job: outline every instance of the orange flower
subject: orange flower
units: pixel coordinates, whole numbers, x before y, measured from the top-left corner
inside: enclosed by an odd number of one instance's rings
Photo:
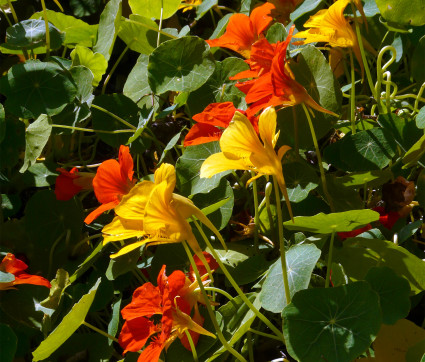
[[[193,116],[193,120],[197,121],[192,127],[186,136],[184,142],[184,146],[186,147],[219,140],[225,128],[228,127],[234,115],[237,110],[245,115],[244,111],[236,109],[232,102],[225,102],[223,103],[213,103],[207,106],[204,111]],[[258,121],[255,117],[251,117],[250,121],[258,133]]]
[[[95,219],[104,212],[114,208],[120,203],[122,196],[127,194],[132,188],[137,180],[133,178],[133,160],[129,152],[129,147],[121,145],[119,151],[119,160],[111,159],[104,161],[99,167],[93,181],[93,187],[97,199],[102,205],[90,213],[84,220],[86,224],[90,224]]]
[[[64,201],[69,200],[81,191],[84,190],[93,190],[93,179],[95,176],[95,174],[86,172],[79,172],[77,168],[73,167],[70,172],[62,168],[55,169],[61,173],[56,180],[55,189],[55,193],[57,200],[62,200]]]
[[[162,350],[167,348],[176,338],[180,338],[185,348],[190,349],[187,339],[184,339],[186,330],[190,330],[195,346],[200,334],[208,335],[214,338],[216,337],[202,327],[203,319],[198,310],[198,302],[203,303],[209,302],[202,299],[197,282],[191,282],[182,271],[176,270],[168,278],[165,273],[165,264],[159,274],[157,280],[158,286],[147,283],[135,290],[131,303],[122,309],[121,313],[125,321],[119,337],[119,342],[124,350],[124,354],[129,351],[138,351],[143,348],[150,338],[150,342],[138,358],[138,362],[151,362],[158,361]],[[203,285],[207,285],[210,281],[206,279],[207,275],[203,275]],[[155,322],[154,316],[162,315],[160,322]],[[194,309],[193,317],[189,316]],[[210,267],[214,267],[211,262]]]
[[[273,20],[270,12],[276,8],[272,3],[266,3],[253,10],[249,17],[243,14],[235,14],[230,17],[225,33],[220,38],[206,41],[212,47],[222,47],[227,48],[239,53],[245,58],[249,58],[252,44],[262,37],[263,33]]]
[[[286,51],[291,39],[295,26],[292,26],[285,42],[278,42],[275,47],[275,52],[271,62],[270,72],[268,68],[263,66],[259,78],[242,83],[236,86],[246,94],[246,102],[251,104],[247,110],[247,115],[252,116],[261,110],[270,106],[276,107],[281,106],[285,107],[292,106],[303,103],[321,112],[336,115],[332,112],[325,109],[315,102],[311,96],[307,92],[305,88],[296,81],[287,63],[286,56]],[[270,54],[269,49],[265,53]],[[267,64],[264,60],[261,64]]]
[[[8,253],[1,262],[0,267],[0,272],[5,273],[9,273],[10,281],[0,282],[0,290],[14,289],[13,286],[21,284],[31,284],[35,285],[44,286],[50,288],[51,286],[50,282],[46,279],[40,276],[23,273],[28,267],[24,262],[18,259],[12,254]],[[2,279],[7,278],[7,275]]]

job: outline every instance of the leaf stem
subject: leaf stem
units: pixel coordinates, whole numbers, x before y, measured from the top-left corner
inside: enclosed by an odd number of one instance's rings
[[[282,269],[282,273],[286,300],[287,304],[290,304],[291,300],[287,271],[286,254],[284,240],[283,231],[282,208],[280,199],[279,188],[277,178],[273,176],[277,212],[278,222],[278,234],[279,240],[280,256]]]
[[[273,186],[271,182],[267,182],[265,189],[265,193],[266,207],[268,217],[271,231],[273,238],[276,237],[275,232],[275,227],[273,219],[271,210],[270,197],[272,190]]]
[[[9,26],[13,26],[13,25],[8,16],[5,10],[1,7],[0,8],[7,21],[9,25]]]
[[[159,46],[160,42],[160,38],[161,32],[160,34],[162,27],[163,15],[163,11],[164,7],[163,0],[159,0],[161,1],[161,5],[160,16],[158,29],[157,40],[157,47]]]
[[[196,278],[205,301],[205,303],[207,310],[216,332],[218,337],[220,341],[226,349],[228,351],[235,357],[240,361],[246,361],[246,359],[235,350],[229,344],[226,340],[219,326],[214,313],[209,302],[208,301],[208,297],[205,290],[195,262],[186,241],[183,241],[182,243],[188,257],[193,270],[194,270]]]
[[[72,129],[78,131],[90,132],[97,133],[113,134],[122,133],[133,133],[136,131],[128,129],[120,130],[109,131],[103,130],[98,130],[86,128],[76,127],[71,126],[63,125],[52,124],[52,127],[55,128],[59,128]]]
[[[223,295],[224,296],[231,301],[234,299],[230,294],[223,290],[219,288],[213,287],[204,287],[205,290],[209,291],[213,291]]]
[[[198,362],[198,358],[196,348],[194,344],[193,340],[188,330],[186,328],[185,333],[185,334],[188,340],[192,353],[194,362]]]
[[[355,73],[353,57],[353,53],[350,49],[349,55],[350,59],[351,75],[351,79],[350,100],[350,115],[352,134],[354,135],[356,132],[355,108]]]
[[[119,340],[116,338],[103,331],[100,329],[85,321],[83,321],[82,324],[83,325],[89,328],[106,337],[114,341],[115,342],[119,343]]]
[[[50,38],[49,25],[47,17],[47,11],[44,0],[41,0],[41,3],[43,11],[43,16],[45,24],[46,32],[46,58],[49,58],[50,54]]]
[[[13,19],[14,19],[15,23],[18,23],[19,21],[17,17],[16,13],[12,4],[11,0],[7,0],[8,5],[11,11]]]
[[[327,267],[327,271],[325,284],[325,288],[328,288],[330,283],[330,276],[332,260],[333,248],[335,232],[334,230],[331,235],[331,237],[328,255]]]
[[[333,201],[328,191],[326,179],[321,156],[314,128],[310,115],[306,106],[303,102],[302,106],[306,115],[311,133],[315,149],[320,171],[321,178],[323,190],[328,201],[331,211],[331,212],[335,212]]]
[[[281,340],[277,337],[271,334],[266,333],[250,328],[249,327],[248,331],[264,337],[273,339],[277,340],[281,342]]]
[[[254,208],[254,246],[257,253],[259,250],[259,240],[258,233],[259,217],[259,213],[258,206],[259,208],[258,201],[258,193],[257,180],[254,178],[252,182],[253,188]],[[251,175],[253,178],[256,174],[252,171],[251,170]]]
[[[127,121],[118,116],[111,112],[101,107],[94,104],[92,104],[91,107],[103,112],[107,114],[115,119],[125,125],[131,129],[135,130],[138,128],[136,127]]]
[[[269,327],[277,336],[281,338],[282,342],[284,339],[283,334],[271,323],[267,317],[266,317],[253,305],[240,288],[222,262],[219,256],[213,247],[200,226],[199,223],[194,220],[194,223],[203,238],[209,249],[209,250],[219,265],[222,271],[225,275],[228,280],[241,298],[249,308],[253,311],[255,315]]]
[[[106,89],[106,87],[109,81],[112,76],[118,65],[122,59],[124,55],[125,55],[129,48],[128,44],[126,47],[120,55],[111,69],[104,82],[102,88],[101,94],[104,94]]]

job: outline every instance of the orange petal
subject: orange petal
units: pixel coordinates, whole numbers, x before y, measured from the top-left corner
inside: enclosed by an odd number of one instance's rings
[[[84,221],[86,224],[90,224],[92,222],[104,212],[108,210],[110,210],[116,207],[119,203],[118,199],[117,201],[109,202],[110,203],[105,203],[101,205],[90,213],[85,219]]]
[[[184,147],[192,146],[214,141],[218,141],[221,137],[222,131],[216,127],[208,124],[198,123],[194,124],[186,136],[184,140]]]

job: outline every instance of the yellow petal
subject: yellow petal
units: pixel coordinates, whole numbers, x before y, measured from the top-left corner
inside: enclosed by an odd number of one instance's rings
[[[200,178],[209,178],[221,172],[231,170],[249,170],[253,168],[253,166],[249,160],[250,159],[236,158],[230,158],[226,157],[224,153],[220,152],[212,155],[207,158],[203,163],[200,170]]]
[[[170,164],[164,163],[156,170],[154,175],[155,183],[157,185],[164,181],[166,181],[167,185],[167,191],[166,193],[171,195],[171,194],[174,190],[176,183],[176,175],[174,166]]]
[[[121,218],[117,216],[108,224],[102,229],[103,237],[104,237],[103,244],[104,245],[109,242],[127,239],[133,237],[140,237],[145,235],[143,228],[143,222],[140,220],[129,220]]]
[[[149,242],[149,239],[144,239],[144,240],[137,242],[131,244],[124,247],[120,249],[117,253],[110,255],[110,258],[114,259],[115,258],[130,252],[135,249]]]
[[[182,335],[186,329],[192,330],[197,333],[209,336],[216,339],[216,336],[202,327],[200,325],[193,321],[191,317],[177,308],[173,313],[173,325],[177,330],[178,335]]]
[[[220,145],[222,152],[232,154],[240,158],[248,158],[252,152],[256,152],[262,148],[262,145],[252,125],[247,118],[239,112],[235,112],[234,116],[228,127],[223,133],[220,139]]]
[[[259,118],[259,131],[261,138],[264,143],[268,143],[273,146],[275,138],[276,130],[276,110],[272,107],[267,107],[261,114]]]
[[[148,181],[143,181],[136,185],[131,189],[129,193],[124,196],[123,197],[119,205],[115,209],[116,214],[125,219],[139,220],[143,219],[144,214],[144,210],[149,199],[150,194],[155,186],[154,182]]]

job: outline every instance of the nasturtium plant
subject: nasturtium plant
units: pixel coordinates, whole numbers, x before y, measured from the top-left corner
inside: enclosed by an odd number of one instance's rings
[[[47,1],[0,0],[0,43],[0,310],[1,360],[184,362],[223,360],[247,362],[260,361],[418,361],[423,359],[425,288],[425,67],[425,11],[421,0],[288,0],[93,0]]]

